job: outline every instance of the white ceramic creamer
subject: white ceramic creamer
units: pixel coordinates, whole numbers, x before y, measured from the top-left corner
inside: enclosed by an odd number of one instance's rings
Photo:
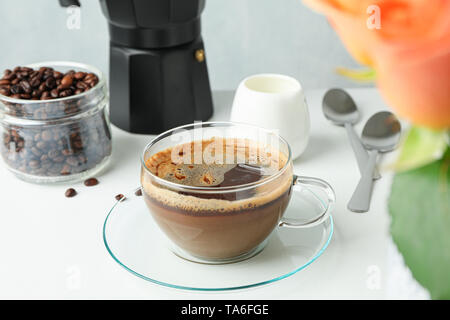
[[[268,129],[278,130],[279,135],[286,139],[291,147],[292,155],[294,159],[300,156],[303,152],[308,144],[310,128],[310,122],[309,113],[304,94],[300,83],[295,79],[288,76],[276,74],[259,74],[248,77],[241,82],[236,92],[231,113],[231,121],[251,124]]]

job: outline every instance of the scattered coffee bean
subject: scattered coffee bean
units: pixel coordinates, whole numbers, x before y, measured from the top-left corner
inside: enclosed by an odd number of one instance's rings
[[[135,191],[135,195],[138,196],[142,196],[142,189],[137,189],[139,190]]]
[[[70,188],[66,190],[65,195],[66,197],[71,198],[69,197],[74,197],[77,193],[75,189],[71,188]]]
[[[89,186],[88,187],[97,185],[100,182],[95,178],[90,178],[84,181],[85,186]]]
[[[126,197],[122,194],[119,194],[115,196],[115,198],[118,202],[119,201],[124,198]]]

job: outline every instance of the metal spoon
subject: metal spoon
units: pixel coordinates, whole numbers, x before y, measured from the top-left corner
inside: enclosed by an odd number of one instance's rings
[[[368,152],[367,151],[362,144],[359,138],[355,132],[353,126],[360,118],[359,112],[355,103],[351,96],[346,91],[336,88],[327,91],[323,99],[322,106],[325,117],[333,123],[345,127],[354,152],[357,160],[358,166],[362,176],[366,164],[369,158]],[[378,179],[381,177],[377,170],[375,170],[373,179]]]
[[[370,205],[370,201],[373,184],[373,174],[379,152],[387,152],[393,150],[397,145],[400,138],[401,126],[395,115],[390,112],[383,111],[375,114],[367,121],[362,133],[362,141],[366,148],[369,149],[369,160],[365,167],[363,174],[351,199],[348,204],[348,209],[354,212],[368,212]]]

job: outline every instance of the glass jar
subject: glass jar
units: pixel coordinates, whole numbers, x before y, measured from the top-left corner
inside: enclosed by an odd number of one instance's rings
[[[34,69],[42,67],[50,67],[61,72],[72,70],[97,74],[98,83],[92,88],[80,94],[67,97],[48,100],[23,100],[0,95],[0,122],[1,126],[0,147],[0,154],[9,169],[18,177],[29,182],[46,183],[81,180],[86,177],[96,174],[106,166],[111,155],[112,149],[110,124],[107,107],[109,100],[105,78],[98,69],[84,64],[71,62],[43,62],[27,66]]]

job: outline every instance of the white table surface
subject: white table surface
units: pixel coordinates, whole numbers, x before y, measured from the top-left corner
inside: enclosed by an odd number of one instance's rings
[[[102,238],[102,227],[108,211],[114,203],[116,194],[127,192],[138,186],[140,168],[139,155],[152,136],[129,134],[113,126],[113,156],[109,168],[99,176],[100,185],[88,189],[81,183],[67,185],[45,186],[26,183],[14,177],[4,166],[0,166],[0,298],[105,299],[109,298],[158,299],[375,299],[386,297],[386,259],[389,240],[389,219],[386,202],[391,178],[389,173],[383,173],[383,178],[375,183],[370,213],[358,214],[347,211],[346,205],[359,179],[357,164],[344,129],[330,124],[324,119],[321,109],[321,100],[325,90],[306,91],[312,125],[310,142],[305,152],[294,164],[296,173],[323,178],[333,186],[336,192],[337,202],[334,212],[335,232],[329,247],[320,258],[304,270],[291,277],[268,286],[225,293],[197,293],[161,287],[138,278],[121,268],[107,253]],[[369,115],[387,108],[376,89],[349,89],[362,112],[362,120],[356,127],[358,134]],[[214,92],[215,112],[212,120],[227,120],[233,96],[233,92]],[[64,192],[68,186],[77,188],[79,194],[74,198],[64,198]]]

